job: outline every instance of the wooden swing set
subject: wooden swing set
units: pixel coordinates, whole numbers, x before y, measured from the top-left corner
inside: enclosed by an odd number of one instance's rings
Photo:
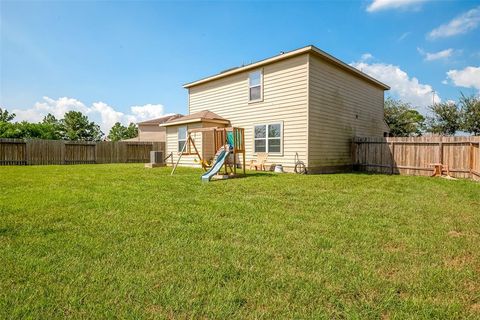
[[[224,175],[237,176],[237,162],[241,160],[241,166],[243,171],[243,175],[245,175],[245,147],[244,128],[234,127],[227,127],[223,128],[215,127],[210,127],[206,128],[203,128],[187,129],[187,138],[183,146],[179,156],[172,170],[171,175],[173,175],[183,155],[196,155],[198,158],[203,170],[207,172],[216,159],[213,159],[211,164],[205,159],[203,159],[195,144],[192,134],[201,133],[203,138],[203,146],[205,149],[205,141],[208,141],[203,134],[213,132],[212,146],[216,153],[223,147],[228,148],[233,156],[233,161],[225,161],[224,166]],[[241,155],[239,158],[237,161],[237,155]],[[228,169],[230,169],[230,174],[228,173]]]

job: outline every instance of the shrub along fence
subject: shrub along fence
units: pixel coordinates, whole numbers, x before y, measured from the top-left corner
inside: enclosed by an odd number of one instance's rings
[[[401,138],[397,137],[387,138],[368,138],[358,137],[353,140],[353,152],[354,164],[357,169],[361,171],[396,174],[413,175],[430,175],[434,172],[432,164],[436,163],[440,163],[448,166],[451,176],[461,178],[467,178],[480,179],[480,137],[471,136],[467,137],[449,137],[428,136],[424,137],[411,137]]]
[[[45,140],[0,139],[0,165],[37,165],[60,164],[83,164],[106,163],[144,163],[149,162],[150,156],[150,151],[165,151],[165,142],[137,142],[123,141],[117,142],[105,141],[97,142],[79,141]]]

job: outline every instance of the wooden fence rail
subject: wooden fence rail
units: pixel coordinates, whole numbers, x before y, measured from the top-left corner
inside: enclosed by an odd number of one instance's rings
[[[431,175],[433,171],[432,163],[440,163],[444,165],[448,165],[451,175],[460,178],[467,178],[480,179],[480,137],[471,136],[467,137],[445,137],[434,136],[430,137],[382,138],[358,137],[353,140],[353,155],[355,167],[361,171],[396,174],[415,175]]]
[[[165,151],[165,142],[117,142],[103,141],[99,142],[77,141],[47,140],[0,139],[0,165],[37,165],[60,164],[82,164],[105,163],[144,163],[149,162],[150,156],[150,151]]]

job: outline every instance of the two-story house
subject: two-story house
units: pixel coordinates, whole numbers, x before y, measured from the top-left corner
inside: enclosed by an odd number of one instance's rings
[[[352,166],[351,151],[351,141],[354,136],[383,136],[388,129],[384,121],[384,91],[390,88],[386,85],[319,49],[314,46],[308,46],[254,63],[225,71],[184,85],[188,92],[188,115],[172,119],[162,124],[166,129],[166,153],[172,152],[176,162],[186,137],[187,130],[192,128],[234,126],[245,128],[245,141],[247,162],[256,157],[257,152],[267,152],[269,164],[282,164],[286,170],[292,170],[296,159],[303,161],[310,172],[334,172],[350,170]],[[216,150],[211,150],[210,132],[194,134],[195,143],[202,156],[207,159],[213,157]],[[182,157],[180,165],[198,166],[195,155]]]

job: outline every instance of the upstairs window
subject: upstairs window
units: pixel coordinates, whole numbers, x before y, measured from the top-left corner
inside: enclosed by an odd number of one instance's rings
[[[187,127],[185,126],[178,128],[178,152],[182,152],[187,139]]]
[[[266,152],[276,154],[281,154],[282,136],[282,123],[272,123],[274,124],[258,125],[254,126],[254,152]]]
[[[260,70],[252,72],[249,75],[249,100],[250,102],[261,101],[263,97],[263,77],[262,72],[263,71]]]

